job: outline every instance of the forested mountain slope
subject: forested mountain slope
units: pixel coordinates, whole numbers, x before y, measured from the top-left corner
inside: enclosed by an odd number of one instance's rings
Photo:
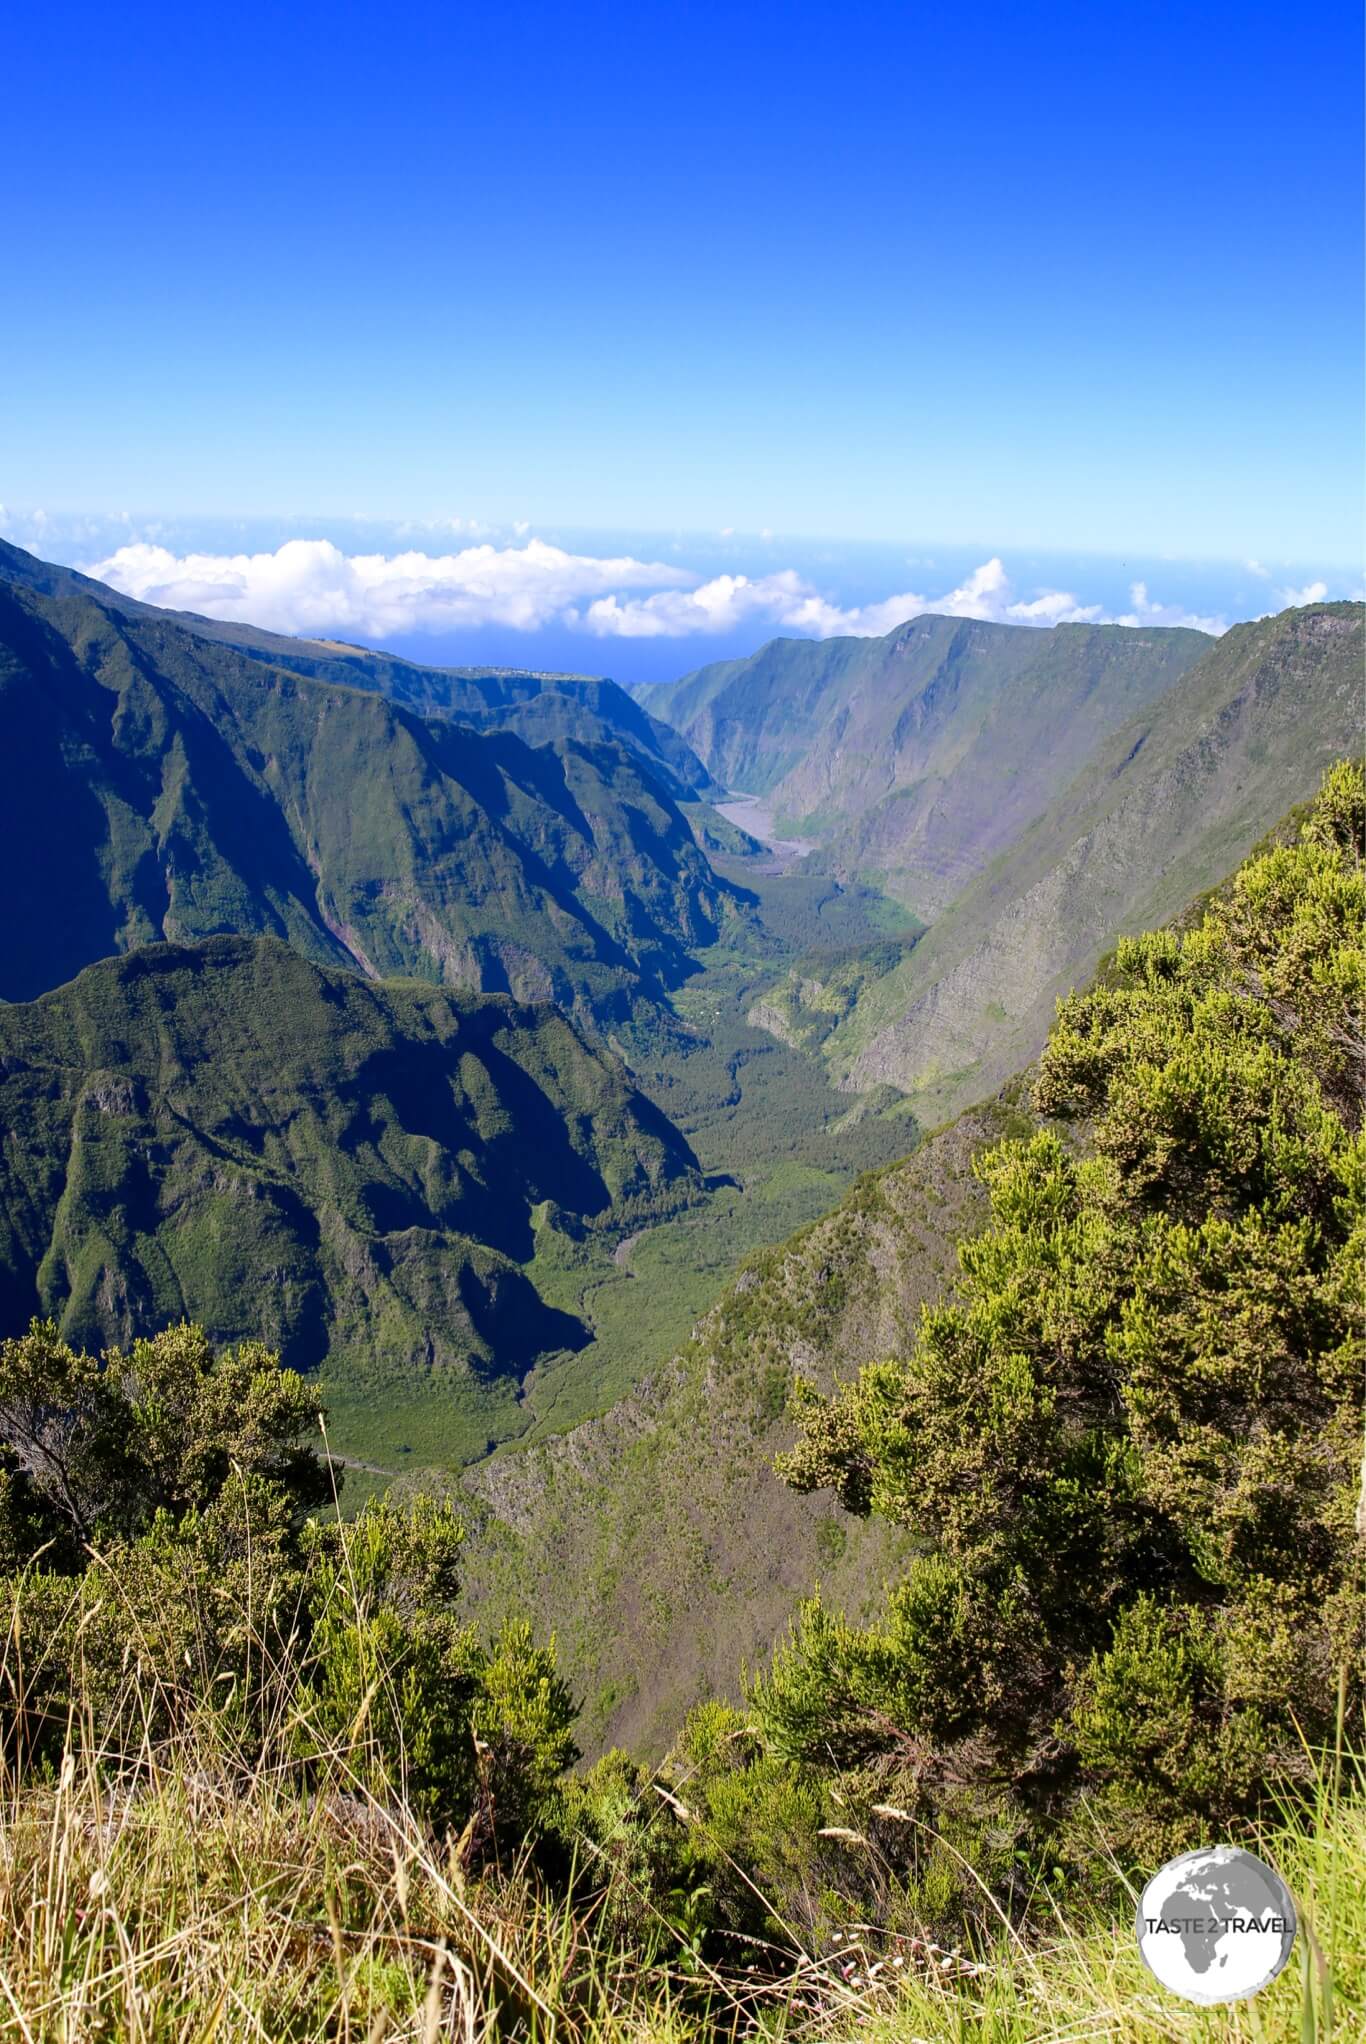
[[[931,918],[1059,793],[1107,735],[1160,698],[1211,645],[1205,634],[1184,630],[1067,624],[1046,629],[922,615],[880,639],[776,640],[746,660],[716,663],[674,684],[634,691],[652,713],[671,722],[726,784],[768,797],[785,834],[817,838],[839,869],[878,879],[922,918]]]
[[[69,568],[48,563],[0,539],[0,580],[48,597],[85,596],[122,617],[175,623],[188,631],[294,673],[374,690],[426,718],[450,718],[478,729],[515,731],[532,743],[570,737],[592,744],[614,739],[636,753],[678,800],[715,792],[710,774],[679,734],[650,715],[615,681],[591,676],[484,667],[437,668],[361,646],[285,636],[253,626],[156,608]]]
[[[477,733],[457,723],[425,721],[371,691],[292,673],[181,627],[155,612],[132,616],[80,593],[49,597],[0,582],[0,853],[9,881],[0,905],[0,997],[24,999],[62,982],[92,960],[161,938],[191,940],[222,932],[277,934],[311,957],[377,976],[413,974],[446,984],[550,1000],[602,1024],[617,1021],[688,972],[690,949],[715,937],[741,897],[712,872],[667,790],[640,757],[614,741],[529,744],[510,732]]]
[[[1277,1804],[1323,1802],[1320,1763],[1361,1719],[1366,1671],[1366,1472],[1363,1468],[1363,996],[1366,986],[1366,787],[1357,762],[1336,762],[1302,816],[1177,926],[1126,937],[1095,986],[1060,1003],[1033,1089],[1034,1106],[1085,1133],[1080,1152],[1051,1128],[1000,1146],[983,1164],[990,1218],[960,1253],[954,1291],[903,1346],[827,1399],[799,1395],[800,1444],[781,1466],[788,1481],[912,1533],[917,1552],[870,1627],[851,1627],[813,1601],[750,1699],[765,1750],[825,1797],[825,1825],[913,1813],[927,1836],[973,1844],[965,1907],[989,1886],[1010,1895],[1019,1863],[1101,1883],[1217,1837],[1249,1839]],[[874,1847],[918,1877],[914,1839]]]
[[[444,2007],[430,1953],[456,1955],[451,2022],[686,2039],[750,2036],[1152,2035],[1153,1990],[1125,1928],[1154,1865],[1217,1837],[1264,1855],[1289,1878],[1315,1950],[1262,2001],[1268,2038],[1361,2031],[1361,1781],[1350,1737],[1364,1706],[1366,1499],[1362,1492],[1362,998],[1366,983],[1366,790],[1359,767],[1339,763],[1307,810],[1177,925],[1123,941],[1092,989],[1064,1001],[1028,1091],[965,1118],[736,1283],[648,1410],[559,1444],[547,1536],[524,1547],[542,1614],[570,1611],[576,1683],[597,1672],[588,1736],[614,1716],[667,1755],[614,1752],[579,1774],[577,1699],[529,1624],[485,1627],[510,1578],[483,1562],[483,1623],[470,1623],[460,1522],[445,1500],[391,1497],[348,1524],[330,1515],[317,1392],[252,1340],[224,1352],[187,1325],[96,1360],[42,1325],[0,1347],[0,1551],[17,1672],[4,1698],[19,1888],[6,1945],[15,2008],[62,2006],[73,1938],[91,2008],[135,2031],[151,1987],[213,2029],[229,1985],[257,2029],[282,2007],[307,2037],[356,2017],[377,2035]],[[149,1065],[179,1041],[155,989],[157,949],[87,973],[120,975]],[[539,1525],[547,1468],[511,1458],[479,1479],[509,1528]],[[807,1597],[771,1655],[811,1546],[827,1583],[855,1604],[885,1568],[888,1592],[855,1618]],[[806,1517],[775,1512],[761,1461],[790,1388],[797,1445],[781,1466]],[[353,1017],[377,991],[263,943],[235,947],[332,983]],[[46,1882],[74,1930],[54,1960],[20,1904]],[[80,1003],[43,1052],[88,1039],[99,1002]],[[769,1628],[737,1681],[752,1585]],[[241,1005],[250,1022],[292,1010],[258,984]],[[115,1969],[97,1935],[114,1911],[130,1927]],[[430,1009],[509,1009],[408,988]],[[619,1652],[616,1625],[650,1649],[646,1665]]]
[[[539,1229],[625,1228],[697,1196],[701,1177],[679,1132],[555,1011],[408,982],[378,985],[310,962],[275,940],[220,936],[197,945],[154,945],[89,967],[74,981],[29,1004],[0,1005],[0,1324],[16,1332],[34,1312],[55,1317],[70,1338],[99,1347],[189,1316],[224,1341],[260,1336],[300,1368],[324,1364],[333,1380],[368,1376],[381,1396],[411,1376],[450,1401],[453,1423],[475,1417],[482,1449],[538,1355],[584,1345],[587,1329],[544,1304],[522,1270]],[[451,1435],[450,1459],[460,1461],[470,1444]]]

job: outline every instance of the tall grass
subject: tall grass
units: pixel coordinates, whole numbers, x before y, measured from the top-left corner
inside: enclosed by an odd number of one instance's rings
[[[437,1835],[399,1794],[372,1790],[363,1707],[346,1740],[323,1741],[296,1673],[259,1646],[257,1707],[247,1739],[229,1714],[158,1694],[131,1637],[122,1705],[102,1721],[143,1727],[135,1737],[101,1735],[74,1665],[61,1762],[42,1775],[19,1767],[12,1745],[0,1764],[0,2039],[55,2044],[461,2044],[690,2044],[755,2037],[906,2044],[1247,2039],[1252,2044],[1350,2044],[1366,2036],[1366,1801],[1345,1790],[1341,1750],[1319,1769],[1317,1801],[1287,1811],[1262,1846],[1294,1890],[1303,1925],[1295,1964],[1251,2004],[1204,2012],[1176,2002],[1143,1969],[1130,1918],[1072,1921],[1043,1899],[1025,1927],[1005,1923],[989,1950],[951,1953],[925,1938],[854,1925],[816,1950],[795,1936],[764,1948],[718,1939],[693,1945],[655,1917],[649,1896],[617,1893],[603,1845],[583,1841],[583,1878],[549,1887],[523,1855],[474,1877],[459,1838]],[[46,1648],[11,1628],[0,1655],[0,1685],[14,1705]],[[652,1796],[659,1822],[671,1822],[669,1793]]]
[[[1027,1935],[1005,1933],[975,1974],[941,1981],[921,1970],[891,1991],[878,1988],[886,1968],[872,1985],[856,2034],[874,2044],[919,2044],[919,2040],[970,2040],[976,2044],[1214,2044],[1214,2040],[1244,2040],[1253,2044],[1357,2044],[1366,2038],[1366,1802],[1356,1797],[1297,1812],[1268,1830],[1255,1849],[1287,1879],[1295,1898],[1301,1926],[1292,1962],[1271,1986],[1246,2003],[1206,2010],[1181,2002],[1148,1974],[1136,1946],[1131,1911],[1115,1922],[1072,1923],[1058,1912],[1040,1911]]]
[[[377,1695],[394,1685],[393,1671],[382,1670],[344,1736],[326,1735],[298,1665],[259,1629],[252,1634],[245,1703],[239,1659],[224,1703],[212,1703],[222,1670],[199,1665],[183,1689],[166,1681],[130,1607],[120,1693],[96,1704],[79,1631],[62,1672],[68,1702],[57,1764],[25,1765],[24,1740],[51,1689],[53,1641],[25,1636],[13,1594],[0,1667],[0,2037],[30,2044],[323,2044],[418,2044],[514,2037],[536,2044],[682,2036],[702,2020],[713,2033],[733,2033],[743,2022],[744,1999],[680,1977],[605,1932],[608,1896],[601,1878],[547,1885],[523,1852],[475,1877],[468,1869],[468,1838],[435,1832],[393,1782],[392,1754],[371,1731]],[[689,2022],[677,2004],[680,1985],[690,1996]]]
[[[916,1939],[853,1928],[823,1952],[774,1951],[772,1973],[684,1978],[613,1941],[598,1910],[552,1897],[520,1867],[473,1882],[408,1813],[359,1793],[343,1769],[304,1796],[267,1759],[245,1778],[223,1768],[223,1755],[185,1745],[123,1757],[69,1755],[56,1781],[24,1787],[7,1780],[0,1809],[0,2036],[40,2044],[226,2044],[246,2039],[305,2044],[435,2044],[435,2039],[691,2043],[713,2037],[865,2038],[869,2044],[1021,2044],[1246,2039],[1252,2044],[1353,2044],[1366,2034],[1366,1807],[1358,1800],[1289,1824],[1266,1839],[1264,1852],[1289,1878],[1302,1915],[1297,1961],[1253,2003],[1201,2012],[1176,2001],[1145,1973],[1128,1921],[1077,1927],[1057,1916],[971,1960]]]

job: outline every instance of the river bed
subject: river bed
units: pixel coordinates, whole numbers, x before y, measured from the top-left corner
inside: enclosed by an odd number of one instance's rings
[[[816,848],[816,842],[812,840],[778,838],[774,835],[772,806],[762,797],[733,792],[729,800],[712,804],[719,814],[766,846],[779,857],[781,871]]]

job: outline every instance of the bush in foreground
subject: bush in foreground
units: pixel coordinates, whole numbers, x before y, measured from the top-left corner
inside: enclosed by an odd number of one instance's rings
[[[70,1350],[50,1323],[35,1322],[28,1335],[0,1344],[0,1436],[5,1454],[0,1519],[10,1640],[0,1671],[0,1738],[20,1775],[56,1771],[73,1752],[94,1755],[116,1776],[125,1759],[210,1727],[219,1758],[231,1748],[249,1773],[269,1751],[305,1784],[339,1758],[375,1797],[392,1796],[458,1835],[462,1864],[513,1851],[553,1826],[562,1774],[574,1759],[574,1707],[547,1649],[514,1624],[487,1646],[458,1614],[461,1527],[448,1503],[368,1504],[351,1526],[316,1508],[332,1490],[332,1470],[302,1437],[321,1415],[309,1387],[257,1343],[216,1354],[201,1329],[184,1325],[97,1360]]]
[[[891,1803],[954,1844],[999,1897],[1002,1864],[1067,1880],[1111,1878],[1099,1837],[1129,1866],[1152,1865],[1201,1838],[1237,1836],[1311,1768],[1307,1755],[1331,1735],[1339,1669],[1356,1720],[1366,1665],[1366,1527],[1362,1461],[1366,1147],[1361,1132],[1366,793],[1359,768],[1333,769],[1297,838],[1252,858],[1193,927],[1125,940],[1096,989],[1064,1000],[1041,1064],[1035,1103],[1054,1123],[985,1156],[991,1222],[961,1249],[956,1295],[926,1313],[912,1354],[871,1367],[831,1399],[799,1402],[800,1442],[784,1464],[789,1481],[913,1529],[924,1548],[872,1627],[853,1627],[812,1602],[752,1696],[765,1751],[813,1782],[842,1776],[868,1822]],[[965,1878],[962,1908],[981,1910]]]

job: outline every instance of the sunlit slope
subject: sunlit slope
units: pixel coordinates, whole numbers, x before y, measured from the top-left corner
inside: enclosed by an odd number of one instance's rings
[[[1049,630],[924,615],[879,639],[776,640],[746,660],[716,663],[672,685],[635,692],[654,714],[673,723],[719,778],[735,787],[767,795],[785,831],[818,838],[837,868],[878,879],[920,916],[932,917],[1060,792],[1107,735],[1158,699],[1209,648],[1209,638],[1193,631],[1068,624]]]
[[[92,960],[159,939],[192,940],[223,932],[279,935],[313,958],[379,976],[403,972],[451,985],[555,1001],[598,1023],[612,1022],[686,973],[691,947],[714,938],[739,897],[714,875],[662,781],[624,745],[561,738],[548,745],[418,717],[372,691],[297,675],[151,614],[130,616],[80,593],[48,598],[0,581],[0,850],[8,883],[0,903],[0,996],[21,1000],[62,982]]]
[[[1230,630],[1161,700],[1108,739],[1067,789],[949,908],[896,970],[870,986],[822,1049],[854,1087],[890,1081],[911,1095],[922,1118],[933,1120],[983,1092],[1034,1054],[1047,1032],[1056,997],[1086,978],[1117,936],[1163,922],[1227,873],[1294,803],[1309,798],[1330,761],[1360,748],[1364,606],[1342,603],[1293,610]]]
[[[420,1378],[471,1413],[482,1385],[507,1400],[538,1355],[584,1344],[588,1333],[572,1316],[546,1307],[522,1270],[538,1229],[626,1228],[691,1198],[700,1180],[688,1145],[611,1060],[593,1051],[559,1011],[406,983],[377,986],[306,960],[276,940],[219,937],[198,945],[157,945],[97,965],[34,1003],[0,1006],[0,1326],[14,1333],[36,1312],[55,1316],[69,1336],[97,1346],[190,1316],[224,1340],[260,1335],[296,1365]]]
[[[909,1158],[866,1176],[827,1215],[752,1261],[696,1326],[690,1344],[610,1413],[562,1439],[497,1456],[463,1479],[487,1517],[471,1555],[471,1584],[490,1610],[502,1612],[530,1593],[544,1623],[553,1626],[586,1699],[585,1724],[591,1738],[662,1746],[683,1708],[697,1696],[737,1693],[736,1660],[759,1667],[802,1596],[819,1582],[828,1603],[856,1614],[904,1552],[886,1524],[832,1512],[828,1495],[798,1495],[778,1481],[772,1461],[794,1436],[786,1405],[797,1377],[819,1388],[856,1376],[862,1364],[910,1353],[922,1306],[943,1298],[955,1280],[957,1248],[984,1226],[989,1202],[973,1161],[1001,1139],[1038,1128],[1031,1070],[929,1137]],[[1255,670],[1255,651],[1282,636],[1266,632],[1229,660],[1229,673]],[[1047,1123],[1068,1146],[1089,1144],[1088,1125],[1083,1120]],[[1306,619],[1302,640],[1312,645],[1344,621],[1330,610],[1325,624]],[[1296,816],[1276,818],[1273,840],[1296,835]]]
[[[973,1231],[985,1211],[984,1193],[970,1171],[974,1154],[1025,1122],[1017,1108],[1001,1101],[965,1116],[904,1161],[864,1178],[834,1210],[778,1248],[760,1253],[701,1320],[683,1353],[605,1415],[557,1439],[499,1456],[464,1479],[477,1500],[483,1529],[467,1552],[467,1591],[489,1617],[531,1606],[557,1633],[561,1662],[583,1698],[586,1738],[662,1751],[687,1705],[703,1695],[736,1693],[743,1665],[759,1666],[802,1595],[818,1580],[853,1613],[878,1591],[900,1548],[888,1528],[851,1523],[822,1499],[798,1496],[776,1478],[772,1458],[794,1438],[784,1410],[794,1371],[825,1387],[910,1340],[923,1301],[937,1299],[951,1280],[956,1238]]]

